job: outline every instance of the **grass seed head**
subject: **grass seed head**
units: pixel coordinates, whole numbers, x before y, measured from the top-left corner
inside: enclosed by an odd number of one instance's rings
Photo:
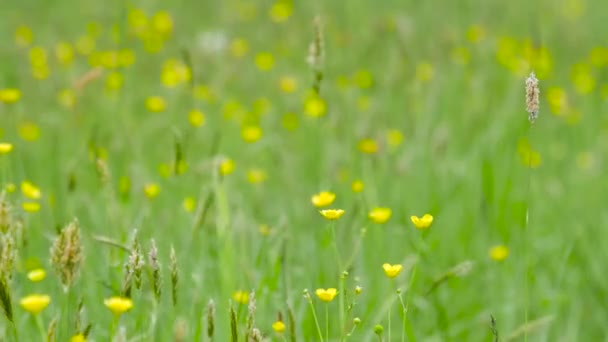
[[[179,278],[177,260],[175,249],[174,249],[172,245],[170,252],[170,266],[171,274],[172,296],[172,301],[174,306],[178,305],[177,304],[177,287]]]
[[[215,328],[215,305],[213,300],[210,300],[207,306],[207,335],[210,340],[212,339],[214,334]]]
[[[152,238],[151,242],[151,246],[149,251],[148,258],[149,265],[152,271],[152,286],[155,297],[157,301],[161,299],[160,298],[162,293],[162,280],[161,275],[160,264],[158,260],[158,252],[155,241]]]
[[[78,276],[83,259],[83,250],[80,239],[80,227],[77,219],[75,219],[61,230],[60,234],[55,240],[51,249],[51,262],[55,270],[58,274],[66,292]]]
[[[538,117],[539,111],[539,96],[540,98],[539,82],[533,71],[526,80],[525,84],[526,96],[526,103],[527,111],[529,114],[529,119],[530,123],[534,123]]]

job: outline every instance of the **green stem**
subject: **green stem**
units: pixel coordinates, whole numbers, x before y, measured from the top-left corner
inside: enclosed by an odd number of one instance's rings
[[[325,305],[325,311],[326,329],[326,340],[329,341],[329,305],[327,302]]]
[[[332,243],[336,258],[339,270],[342,270],[343,266],[342,267],[341,259],[338,248],[337,243],[335,231],[335,221],[331,221],[329,228],[331,232],[332,236]]]
[[[340,331],[340,341],[344,341],[344,334],[343,334],[345,327],[344,316],[345,294],[345,277],[346,277],[345,273],[343,273],[340,279],[338,297],[339,295],[339,319],[340,325],[339,323]]]
[[[47,333],[45,329],[44,324],[42,320],[42,318],[40,314],[36,314],[35,317],[35,321],[38,329],[40,333],[42,342],[47,342]]]
[[[313,302],[312,304],[312,299],[308,299],[309,305],[310,305],[313,316],[317,330],[320,340],[322,342],[324,341],[323,336],[318,320],[314,306]]]

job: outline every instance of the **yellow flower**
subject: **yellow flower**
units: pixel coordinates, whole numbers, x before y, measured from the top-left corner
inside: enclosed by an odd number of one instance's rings
[[[246,55],[249,49],[249,47],[247,41],[243,39],[239,38],[237,38],[232,41],[230,45],[230,50],[233,56],[238,58],[242,57]]]
[[[364,187],[364,183],[360,180],[356,180],[352,182],[351,188],[353,192],[358,193],[363,191]]]
[[[277,320],[272,325],[272,329],[279,334],[284,332],[286,328],[286,326],[283,321]]]
[[[120,72],[116,71],[110,73],[106,76],[105,85],[106,89],[110,91],[113,91],[121,89],[123,85],[123,76]]]
[[[575,89],[579,94],[584,95],[591,93],[595,89],[596,83],[595,77],[592,72],[592,68],[588,65],[583,63],[580,63],[573,66],[573,69],[571,75],[572,82],[574,83]]]
[[[69,109],[73,109],[76,103],[76,96],[75,92],[71,89],[62,89],[57,95],[57,100],[59,104],[65,108]]]
[[[235,167],[235,163],[232,159],[228,158],[225,158],[220,162],[219,169],[220,174],[224,176],[230,174],[234,171]]]
[[[426,229],[430,227],[433,221],[433,216],[429,214],[426,214],[421,217],[420,218],[416,216],[411,216],[411,220],[415,227],[422,230],[422,229]]]
[[[343,215],[345,211],[341,209],[324,209],[326,210],[321,210],[319,211],[322,216],[328,220],[336,220],[338,219]]]
[[[279,79],[279,88],[285,93],[292,93],[296,91],[297,89],[297,80],[293,77],[286,76]]]
[[[382,207],[378,207],[371,210],[368,215],[368,218],[372,221],[376,223],[383,224],[387,222],[390,218],[392,214],[392,212],[390,208]]]
[[[193,212],[196,208],[196,199],[193,197],[187,197],[183,200],[182,205],[183,207],[186,212]]]
[[[24,211],[33,213],[34,212],[38,212],[40,209],[41,208],[40,203],[36,202],[25,202],[21,204]]]
[[[40,199],[42,195],[41,190],[36,186],[32,183],[28,181],[23,181],[21,184],[21,190],[24,195],[28,198],[33,199]]]
[[[19,89],[11,88],[3,88],[5,89],[0,89],[0,102],[6,103],[7,104],[16,103],[21,97],[21,92]]]
[[[58,60],[61,64],[65,66],[69,66],[73,62],[74,56],[74,51],[73,46],[66,42],[58,42],[55,46],[55,55]]]
[[[362,293],[363,289],[361,286],[357,285],[354,290],[355,295],[360,295]]]
[[[424,83],[428,82],[432,80],[434,76],[434,70],[432,64],[431,64],[427,62],[422,62],[416,66],[416,78],[420,81]]]
[[[154,183],[149,183],[144,186],[144,194],[150,199],[157,197],[160,191],[160,187],[158,184]]]
[[[370,88],[373,84],[373,77],[371,73],[369,71],[365,70],[358,70],[353,77],[354,82],[359,88],[364,89]]]
[[[125,67],[127,67],[135,63],[136,56],[134,51],[130,49],[123,49],[119,51],[118,52],[118,59],[120,66]]]
[[[195,127],[199,127],[204,125],[205,123],[205,116],[203,112],[199,110],[195,109],[192,109],[188,114],[188,120],[191,126]]]
[[[485,37],[485,31],[483,27],[479,25],[472,25],[467,31],[466,36],[469,41],[473,43],[478,43],[482,41]]]
[[[260,224],[258,228],[259,233],[263,236],[269,236],[272,230],[270,226],[266,224]]]
[[[304,109],[306,114],[311,117],[320,117],[326,114],[327,107],[325,101],[321,98],[315,95],[309,97],[306,101],[304,105]]]
[[[18,129],[18,133],[21,138],[26,141],[36,141],[40,136],[40,129],[35,123],[27,121],[20,123]]]
[[[18,27],[17,28],[15,32],[15,43],[20,47],[26,47],[30,46],[33,40],[33,32],[28,26],[22,25]]]
[[[377,153],[379,149],[378,145],[376,141],[370,138],[366,138],[368,139],[363,139],[359,141],[358,145],[358,149],[363,153],[369,154],[373,154]]]
[[[152,18],[152,26],[156,32],[166,36],[172,33],[173,29],[173,20],[171,16],[168,12],[164,11],[156,12]]]
[[[104,305],[114,314],[118,316],[132,309],[133,303],[131,299],[123,297],[114,296],[104,300]]]
[[[257,126],[244,126],[241,132],[241,135],[243,140],[248,143],[252,143],[258,141],[262,136],[263,132],[261,128]]]
[[[318,298],[323,301],[326,302],[330,302],[334,299],[337,294],[337,289],[333,288],[323,289],[324,288],[320,288],[315,291],[315,292]]]
[[[269,14],[273,22],[278,23],[286,22],[291,15],[293,11],[293,5],[291,1],[279,0],[272,7]]]
[[[36,268],[38,269],[31,270],[27,275],[28,279],[33,282],[37,282],[41,281],[46,278],[46,273],[44,269],[40,268]]]
[[[397,276],[398,276],[402,269],[402,265],[399,264],[393,265],[386,263],[385,262],[382,266],[385,273],[387,277],[391,278],[391,279],[396,277]]]
[[[145,104],[146,107],[149,111],[154,112],[163,112],[166,108],[166,102],[163,97],[157,96],[151,96],[146,99]]]
[[[129,25],[131,32],[137,36],[141,35],[145,30],[148,25],[148,20],[144,11],[138,8],[134,8],[129,11],[127,17],[128,25]]]
[[[509,250],[506,246],[502,245],[498,245],[493,247],[489,250],[489,254],[490,258],[496,261],[501,261],[505,260],[508,256],[509,252]]]
[[[298,116],[296,114],[292,113],[287,113],[285,114],[284,114],[281,121],[284,128],[289,131],[293,131],[296,130],[299,124]]]
[[[70,342],[85,342],[87,341],[85,336],[84,335],[79,333],[75,335],[70,338]]]
[[[242,304],[247,304],[249,300],[249,294],[245,291],[237,291],[233,293],[232,297],[237,303]]]
[[[34,315],[38,314],[46,308],[50,304],[51,300],[50,296],[37,294],[32,294],[21,299],[20,304],[23,309]]]
[[[322,191],[312,196],[311,201],[314,206],[319,207],[323,207],[331,205],[334,201],[336,197],[337,196],[333,193],[328,191]]]
[[[8,193],[12,193],[16,191],[16,187],[14,183],[8,183],[5,185],[5,189]]]
[[[10,153],[13,149],[13,145],[10,143],[4,142],[0,142],[0,154],[6,154]]]
[[[268,71],[272,69],[274,65],[274,58],[272,54],[268,52],[261,52],[256,55],[255,59],[255,63],[259,70],[264,71]]]
[[[267,175],[265,171],[261,169],[249,169],[247,173],[247,179],[249,183],[254,184],[258,184],[262,183],[267,179]]]
[[[197,99],[206,101],[211,103],[215,101],[216,99],[216,95],[212,89],[205,85],[198,85],[194,87],[193,92],[193,96]]]
[[[403,141],[403,135],[399,130],[395,129],[392,129],[387,132],[386,137],[386,138],[388,145],[394,148],[400,146]]]

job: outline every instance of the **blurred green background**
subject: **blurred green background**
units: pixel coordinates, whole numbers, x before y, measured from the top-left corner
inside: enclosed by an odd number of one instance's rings
[[[256,327],[270,340],[292,339],[291,333],[275,333],[270,325],[293,309],[296,340],[319,341],[311,310],[301,291],[339,286],[342,271],[349,271],[340,295],[353,308],[341,316],[337,300],[329,304],[330,340],[341,340],[353,327],[352,318],[362,319],[349,340],[374,340],[374,325],[384,325],[383,340],[402,340],[403,314],[394,289],[399,288],[408,302],[407,314],[417,341],[493,341],[489,315],[493,315],[502,341],[596,341],[606,337],[605,274],[608,256],[603,246],[607,184],[602,171],[607,151],[608,51],[604,1],[565,0],[549,1],[222,1],[2,1],[0,15],[0,141],[14,144],[14,151],[0,157],[6,199],[25,224],[12,283],[17,331],[25,342],[39,337],[34,323],[16,302],[30,293],[48,293],[53,300],[41,315],[45,325],[57,318],[59,341],[78,333],[74,326],[76,298],[83,298],[87,322],[92,324],[89,340],[108,340],[113,316],[103,305],[103,299],[120,293],[128,253],[106,241],[129,246],[135,228],[145,252],[157,241],[164,281],[160,304],[154,300],[146,273],[143,290],[133,293],[134,309],[119,320],[128,341],[166,341],[174,339],[175,330],[184,331],[186,342],[205,335],[207,304],[213,298],[217,309],[216,340],[229,339],[229,302],[236,291],[257,292]],[[69,301],[50,269],[48,251],[58,230],[75,218],[81,222],[85,261]],[[310,199],[324,189],[337,195],[332,207],[346,210],[335,224],[336,246],[347,268],[337,266],[331,230]],[[524,80],[533,70],[541,82],[540,118],[531,126],[525,110]],[[307,60],[318,15],[324,46],[319,95],[312,91],[315,75]],[[179,275],[177,303],[172,303],[169,258],[171,245],[177,252]],[[425,232],[414,229],[409,216],[433,214],[433,226]],[[374,207],[392,208],[389,222],[380,225],[367,217]],[[27,281],[26,272],[38,266],[48,270],[49,277],[39,284]],[[403,272],[391,282],[382,271],[382,263],[404,264]],[[242,339],[247,323],[247,303],[235,303]],[[31,199],[21,188],[25,180],[41,190],[42,197]],[[509,250],[505,260],[494,260],[488,252],[497,245]],[[324,333],[326,305],[312,298]],[[362,192],[351,189],[356,180],[364,185]],[[354,286],[361,286],[364,292],[354,297]],[[392,327],[388,329],[387,312],[392,312]]]

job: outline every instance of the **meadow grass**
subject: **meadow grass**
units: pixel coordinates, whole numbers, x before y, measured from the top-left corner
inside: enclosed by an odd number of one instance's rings
[[[264,341],[595,341],[605,338],[606,251],[603,247],[606,191],[601,172],[607,150],[608,51],[603,14],[608,7],[601,1],[582,0],[486,2],[476,1],[328,1],[118,2],[24,0],[0,3],[0,261],[1,341]],[[534,71],[540,87],[540,104],[534,103],[536,95],[526,80]]]

